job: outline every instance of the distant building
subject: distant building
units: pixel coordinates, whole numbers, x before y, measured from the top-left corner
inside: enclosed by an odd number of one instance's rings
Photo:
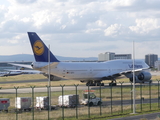
[[[103,52],[102,54],[101,52],[98,56],[98,61],[104,61],[105,59]]]
[[[154,68],[156,68],[159,72],[160,70],[160,61],[155,61],[155,65]]]
[[[98,56],[98,61],[106,61],[114,59],[115,53],[109,52],[105,52],[107,53],[102,54],[104,53],[100,53]]]
[[[146,55],[145,56],[145,62],[151,67],[155,67],[155,61],[158,61],[158,55],[154,54],[148,54]]]
[[[117,59],[131,59],[131,54],[116,54],[112,52],[105,52],[104,54],[102,53],[101,52],[98,56],[98,61],[107,61]]]
[[[115,54],[114,59],[131,59],[131,54]]]
[[[113,60],[115,55],[115,53],[111,52],[106,52],[104,55],[105,60],[104,58],[104,60],[108,61],[109,60]]]

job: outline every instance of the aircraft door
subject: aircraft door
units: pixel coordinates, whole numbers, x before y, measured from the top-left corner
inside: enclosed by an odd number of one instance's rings
[[[107,65],[107,71],[110,75],[111,72],[111,69],[109,65]]]
[[[91,67],[89,69],[89,75],[92,76],[92,73],[93,71]]]

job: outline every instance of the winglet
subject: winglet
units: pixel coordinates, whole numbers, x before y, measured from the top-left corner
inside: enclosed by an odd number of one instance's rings
[[[31,45],[34,55],[36,62],[48,62],[48,57],[49,59],[48,54],[49,49],[48,48],[43,42],[38,35],[34,32],[28,32],[28,34],[30,41]],[[53,55],[51,51],[50,52],[50,62],[59,62],[59,60]]]

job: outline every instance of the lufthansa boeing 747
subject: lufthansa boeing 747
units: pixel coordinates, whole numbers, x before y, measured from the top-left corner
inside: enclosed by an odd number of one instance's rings
[[[87,87],[88,86],[102,86],[105,84],[101,82],[104,80],[111,80],[111,84],[109,85],[116,85],[116,78],[122,75],[125,75],[132,83],[133,81],[133,70],[135,74],[135,83],[138,83],[151,82],[151,75],[149,71],[149,66],[143,61],[139,60],[135,60],[134,59],[135,63],[133,67],[133,60],[114,60],[102,62],[65,62],[59,61],[47,47],[40,38],[35,32],[28,32],[28,34],[34,55],[36,61],[31,64],[33,65],[31,65],[33,69],[41,71],[45,73],[48,73],[48,68],[50,68],[50,75],[58,77],[64,79],[68,79],[79,80],[82,82],[86,82]]]

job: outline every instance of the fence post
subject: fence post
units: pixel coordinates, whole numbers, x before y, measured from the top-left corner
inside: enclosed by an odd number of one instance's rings
[[[141,113],[142,111],[142,103],[144,99],[142,97],[142,83],[140,83],[140,93],[141,105]]]
[[[160,103],[159,102],[160,98],[159,93],[159,82],[160,80],[156,80],[158,81],[158,109],[160,107]]]
[[[102,115],[101,108],[102,103],[101,92],[101,83],[100,85],[99,91],[100,93],[100,101],[101,99],[100,104],[100,115]]]
[[[121,113],[123,113],[123,97],[122,84],[125,82],[119,82],[121,85]]]
[[[16,87],[14,85],[14,87],[16,91],[16,120],[18,120],[18,114],[17,111],[18,113],[17,108],[17,91],[19,87],[20,86]]]
[[[46,84],[47,90],[48,102],[47,100],[48,104],[47,108],[48,112],[48,120],[50,119],[50,98],[51,100],[50,96],[49,92],[50,94],[49,89],[50,91],[50,86],[47,86]]]
[[[78,101],[77,94],[77,88],[79,84],[75,85],[74,83],[74,85],[76,89],[76,119],[78,119],[78,111],[77,107],[78,109],[77,104],[78,104],[77,101]]]
[[[64,91],[63,90],[65,89],[63,89],[65,85],[60,85],[62,88],[62,119],[64,120],[64,103],[63,99],[64,95]]]
[[[89,89],[90,83],[88,86],[88,118],[90,118],[90,101],[89,103],[90,99],[90,93]]]
[[[149,83],[149,90],[150,102],[150,111],[151,109],[151,83]]]
[[[35,86],[30,86],[32,90],[32,120],[34,120],[34,90]]]
[[[112,113],[112,84],[111,82],[110,88],[110,92],[111,104],[111,115]]]
[[[132,82],[130,82],[131,84],[131,112],[133,109],[133,97],[132,99],[133,95],[132,86]]]

